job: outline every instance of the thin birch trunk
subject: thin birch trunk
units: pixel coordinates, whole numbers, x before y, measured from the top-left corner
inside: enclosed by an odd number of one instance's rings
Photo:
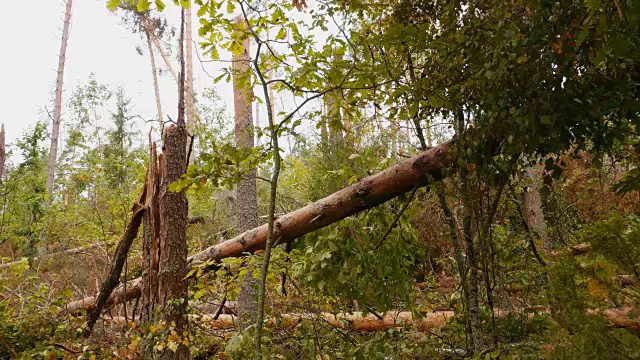
[[[53,188],[58,149],[59,133],[61,119],[63,83],[67,47],[71,20],[72,6],[72,0],[66,0],[66,4],[63,31],[59,56],[59,60],[57,74],[55,102],[54,116],[52,124],[51,144],[48,158],[46,182],[47,193],[48,197],[46,201],[50,204],[53,193]]]

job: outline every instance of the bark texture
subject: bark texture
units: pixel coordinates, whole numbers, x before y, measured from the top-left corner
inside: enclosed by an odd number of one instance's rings
[[[159,301],[158,306],[163,315],[167,327],[172,327],[181,337],[186,327],[186,319],[185,314],[186,308],[187,282],[185,278],[187,270],[187,250],[186,235],[188,204],[184,191],[178,192],[169,191],[169,185],[180,178],[186,171],[186,130],[183,123],[178,125],[172,125],[165,130],[163,145],[162,179],[160,185],[159,201],[160,225],[160,252],[158,281]],[[163,358],[172,359],[188,358],[188,348],[181,345],[175,353],[165,352]]]
[[[48,157],[46,180],[47,193],[49,196],[49,203],[53,192],[53,188],[57,158],[60,125],[61,121],[63,84],[67,47],[71,20],[72,6],[72,0],[66,0],[65,14],[63,28],[57,73],[54,116],[52,123],[52,128],[50,149]]]
[[[254,147],[252,109],[252,101],[253,95],[250,85],[249,77],[250,53],[250,41],[248,37],[243,42],[244,53],[232,56],[233,68],[233,75],[236,147],[248,149]],[[236,189],[236,227],[240,233],[254,228],[259,225],[259,220],[257,206],[256,179],[256,169],[251,169],[243,177]],[[257,297],[258,283],[253,274],[255,269],[251,268],[242,281],[240,292],[238,296],[238,311],[240,322],[240,327],[244,329],[255,321],[257,310]],[[239,18],[235,20],[238,28],[242,28],[244,22]]]
[[[179,78],[178,89],[179,96],[177,125],[172,125],[163,133],[162,165],[159,197],[160,243],[159,271],[158,276],[159,308],[163,315],[166,330],[171,333],[176,333],[178,337],[176,350],[164,349],[159,358],[163,360],[181,360],[190,358],[190,351],[183,341],[187,333],[187,319],[186,314],[188,287],[186,276],[187,268],[187,247],[186,234],[188,215],[188,204],[185,191],[174,192],[169,189],[170,185],[179,179],[187,170],[187,133],[185,121],[184,92],[185,69],[184,64],[184,28],[185,12],[182,8],[181,19],[180,42],[179,54],[181,69]]]
[[[540,187],[537,176],[536,166],[528,167],[524,174],[524,179],[526,187],[522,194],[523,214],[527,223],[532,231],[539,236],[543,247],[547,251],[551,250],[551,246],[548,235],[546,231],[546,224],[543,211],[540,191]]]
[[[150,143],[149,166],[147,174],[147,190],[145,202],[147,209],[143,218],[144,231],[143,242],[142,277],[142,297],[141,318],[144,323],[152,321],[155,310],[155,306],[158,302],[158,282],[159,260],[160,253],[159,242],[160,227],[158,196],[159,196],[160,170],[161,166],[158,161],[157,150],[155,144]]]
[[[376,206],[412,190],[416,184],[425,185],[431,180],[441,179],[445,175],[444,170],[452,165],[449,153],[455,141],[449,141],[362,180],[314,203],[279,217],[274,225],[278,234],[277,243],[289,242],[303,235],[340,221],[345,218]],[[264,248],[266,242],[267,224],[245,232],[233,238],[208,248],[190,257],[188,261],[190,267],[199,262],[208,261],[216,262],[228,257],[239,257],[245,252],[250,252]],[[124,298],[132,299],[140,295],[140,279],[135,279],[128,285],[127,294],[122,287],[117,289],[112,296],[112,303]],[[67,308],[70,312],[86,307],[90,297],[70,304]]]

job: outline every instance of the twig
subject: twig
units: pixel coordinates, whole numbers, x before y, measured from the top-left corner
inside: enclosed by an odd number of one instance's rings
[[[84,352],[81,350],[74,350],[67,347],[61,344],[53,343],[55,344],[50,344],[55,347],[63,350],[68,352],[72,354],[80,354]]]
[[[397,213],[392,223],[387,230],[381,239],[375,247],[374,250],[378,249],[386,239],[398,222],[403,213],[404,213],[410,204],[414,197],[420,185],[419,183],[416,183],[409,196],[399,213]]]
[[[546,262],[542,258],[538,252],[533,237],[531,229],[525,218],[524,213],[520,204],[516,197],[515,190],[511,187],[513,198],[514,196],[514,202],[516,206],[517,211],[520,216],[522,220],[523,226],[527,234],[526,236],[532,251],[538,263],[542,266],[546,266]]]
[[[384,318],[376,312],[370,307],[365,305],[366,310],[373,314],[376,318],[380,320],[384,320]]]

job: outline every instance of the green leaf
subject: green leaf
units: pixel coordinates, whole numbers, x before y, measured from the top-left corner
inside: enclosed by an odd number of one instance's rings
[[[283,26],[279,31],[276,37],[276,40],[284,40],[286,38],[287,34],[287,32],[285,28]]]
[[[229,14],[233,14],[233,11],[234,13],[236,6],[235,8],[235,3],[232,1],[228,1],[227,4],[227,13]]]
[[[136,6],[138,12],[144,12],[148,11],[151,5],[151,2],[148,0],[139,0]]]
[[[205,289],[201,289],[197,291],[196,291],[193,296],[195,300],[197,300],[201,298],[205,295]]]
[[[162,0],[155,0],[155,3],[157,11],[162,12],[166,7],[166,6]]]
[[[119,1],[121,0],[108,0],[106,6],[109,11],[113,11],[112,12],[117,10],[121,2]]]

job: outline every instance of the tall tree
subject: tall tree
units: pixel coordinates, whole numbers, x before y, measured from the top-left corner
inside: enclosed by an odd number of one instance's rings
[[[193,81],[193,53],[192,30],[192,7],[190,6],[185,9],[185,32],[186,30],[185,38],[186,56],[185,60],[186,66],[186,82],[185,86],[186,96],[186,122],[188,130],[192,131],[194,125],[195,117]]]
[[[59,55],[59,60],[57,74],[54,116],[52,120],[52,125],[51,142],[47,166],[46,187],[50,202],[53,194],[53,187],[57,157],[60,125],[61,121],[63,83],[66,55],[71,20],[72,4],[72,0],[66,0],[65,17],[64,16],[63,30]]]
[[[242,52],[232,56],[233,70],[234,101],[235,117],[235,129],[236,145],[241,148],[246,149],[254,148],[252,109],[252,99],[253,95],[249,73],[250,57],[250,40],[247,36],[242,42]],[[256,178],[256,168],[250,170],[244,175],[237,187],[236,227],[240,233],[258,226],[259,221],[257,207]],[[238,300],[238,310],[241,328],[246,328],[256,318],[257,282],[253,275],[253,269],[249,270],[243,281]],[[239,31],[245,26],[244,19],[239,18],[235,21]]]
[[[177,124],[166,129],[163,135],[163,147],[162,178],[160,183],[159,204],[160,228],[160,249],[158,282],[159,296],[159,306],[164,316],[165,325],[166,329],[176,333],[180,339],[174,341],[177,348],[164,350],[161,359],[177,360],[190,358],[189,349],[182,340],[186,333],[187,318],[185,314],[186,310],[188,285],[185,277],[187,270],[187,245],[186,232],[188,213],[188,204],[185,191],[172,191],[169,186],[186,173],[187,165],[186,153],[187,135],[185,120],[184,87],[185,70],[183,49],[184,45],[184,23],[185,13],[183,8],[181,16],[180,49],[179,53],[180,57],[181,69],[179,76],[179,99]]]
[[[153,82],[157,113],[159,124],[161,134],[163,130],[163,115],[158,80],[157,69],[155,61],[155,55],[154,55],[150,32],[151,31],[150,27],[147,23],[144,30],[149,53],[152,75]]]

